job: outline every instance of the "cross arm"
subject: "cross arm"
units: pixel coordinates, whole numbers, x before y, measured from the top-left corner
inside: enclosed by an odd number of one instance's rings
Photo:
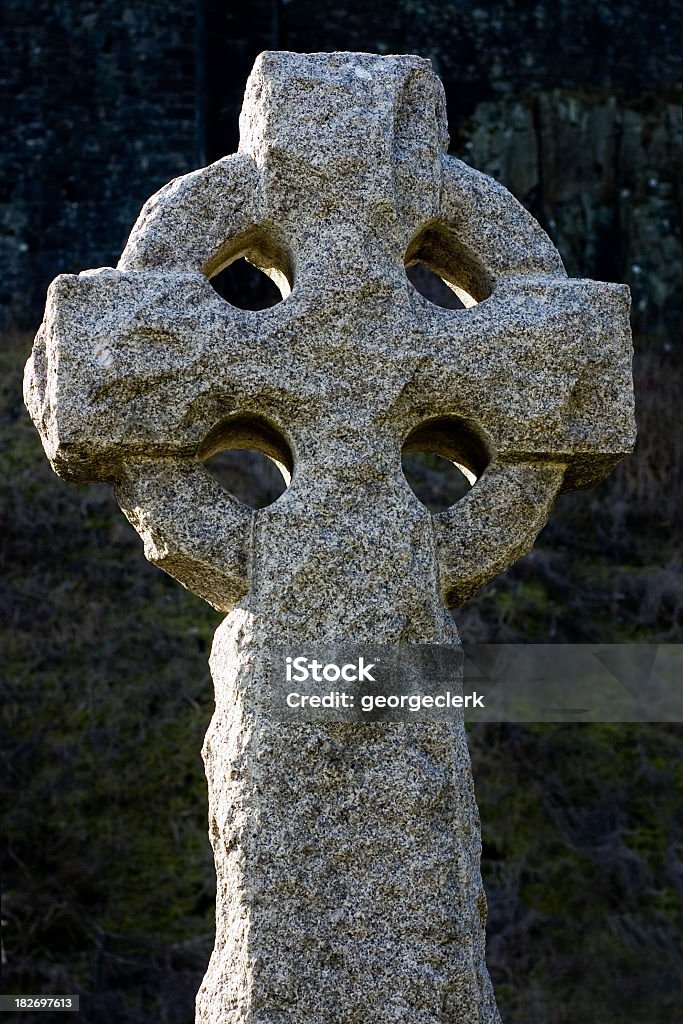
[[[222,301],[202,274],[182,271],[134,271],[125,273],[106,268],[79,275],[61,275],[50,286],[45,316],[25,371],[25,399],[55,473],[74,482],[116,479],[123,461],[143,454],[161,458],[194,456],[219,418],[227,418],[243,397],[238,384],[261,357],[255,343],[257,328],[248,314]]]
[[[558,491],[591,486],[603,479],[633,447],[635,436],[628,287],[567,277],[557,250],[540,226],[501,185],[458,161],[444,156],[440,212],[417,241],[419,257],[456,290],[468,308],[454,311],[420,304],[420,345],[414,347],[413,399],[418,394],[422,433],[433,435],[444,448],[438,453],[457,459],[459,428],[478,444],[475,487],[458,504],[435,518],[434,525],[443,594],[449,606],[457,604],[528,551],[545,523]]]
[[[425,396],[421,402],[422,430],[436,438],[442,454],[466,465],[480,478],[461,502],[435,518],[434,525],[443,597],[450,606],[461,604],[478,588],[530,550],[560,491],[591,486],[603,479],[632,448],[635,438],[627,289],[597,282],[522,275],[501,281],[489,299],[468,310],[434,312],[428,350],[414,376],[415,390]],[[459,457],[459,433],[464,429],[476,449],[474,466]]]
[[[423,420],[454,416],[477,426],[487,450],[487,462],[561,462],[567,466],[563,490],[592,486],[601,481],[633,447],[635,438],[634,400],[631,369],[632,349],[629,321],[629,295],[625,286],[562,277],[521,275],[500,281],[490,298],[467,310],[422,309],[422,325],[415,331],[409,356],[413,364],[407,398],[418,407]]]
[[[253,513],[221,488],[201,464],[205,439],[236,410],[242,413],[250,398],[238,386],[247,363],[260,357],[249,349],[254,330],[243,311],[234,309],[218,297],[202,274],[184,271],[133,271],[124,273],[109,269],[59,277],[50,287],[45,320],[39,332],[25,373],[25,399],[54,470],[63,478],[78,482],[100,480],[113,481],[121,508],[144,539],[146,557],[218,609],[227,610],[248,590],[248,559]]]

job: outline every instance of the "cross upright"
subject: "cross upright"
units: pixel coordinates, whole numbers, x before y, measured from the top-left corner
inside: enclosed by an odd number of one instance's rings
[[[218,885],[216,946],[197,1001],[197,1022],[232,1024],[491,1024],[499,1020],[484,960],[485,899],[481,882],[479,824],[462,721],[361,725],[275,722],[265,698],[261,654],[271,643],[459,644],[450,610],[531,548],[559,490],[596,484],[632,448],[634,433],[627,287],[567,278],[558,253],[542,229],[502,186],[448,155],[444,93],[428,62],[415,56],[269,53],[259,56],[246,87],[239,153],[171,182],[145,204],[117,267],[60,276],[50,286],[45,317],[26,371],[26,400],[54,470],[69,481],[111,480],[122,509],[143,538],[146,557],[228,616],[217,631],[211,658],[217,704],[204,747]],[[219,449],[257,448],[280,464],[292,482],[275,504],[254,512],[221,488],[202,463]],[[477,482],[461,501],[436,516],[420,503],[402,475],[401,453],[430,450],[464,467]],[[234,308],[213,290],[210,278],[242,256],[274,278],[284,299],[258,313]],[[442,277],[465,302],[459,311],[434,306],[410,284],[405,268],[420,261]]]

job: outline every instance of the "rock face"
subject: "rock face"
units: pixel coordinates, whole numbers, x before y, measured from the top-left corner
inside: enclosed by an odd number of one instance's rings
[[[277,643],[459,644],[449,609],[531,547],[559,489],[593,485],[630,449],[634,440],[627,288],[567,277],[555,247],[529,214],[497,183],[447,155],[443,88],[424,59],[351,53],[322,54],[264,53],[247,84],[239,153],[169,184],[145,205],[116,270],[108,268],[55,280],[26,375],[26,400],[55,471],[69,480],[111,480],[123,510],[144,539],[146,556],[228,616],[216,635],[211,660],[217,705],[204,747],[218,885],[216,947],[197,1001],[197,1020],[214,1024],[390,1024],[494,1024],[498,1017],[484,961],[485,902],[479,869],[479,828],[462,720],[436,724],[330,725],[276,722],[269,705],[263,653]],[[292,475],[289,489],[270,507],[252,512],[213,482],[202,462],[218,449],[259,449]],[[414,497],[401,472],[400,451],[427,450],[448,457],[479,479],[465,499],[435,517]],[[208,279],[243,255],[278,282],[284,301],[260,313],[235,309],[215,294]],[[466,309],[435,307],[409,284],[405,267],[422,262],[456,290]]]
[[[4,269],[0,285],[0,320],[30,326],[38,322],[45,286],[57,272],[115,260],[141,203],[154,187],[204,161],[202,82],[196,5],[182,0],[147,0],[143,6],[113,0],[38,0],[30,7],[22,0],[8,0],[1,12],[0,54],[3,93],[9,98],[3,109],[4,133],[8,141],[0,157],[0,260]]]
[[[680,196],[681,113],[679,104],[655,99],[627,104],[619,97],[555,90],[528,97],[507,98],[479,104],[461,135],[466,161],[503,182],[547,229],[561,252],[569,274],[589,273],[602,280],[628,280],[633,297],[632,324],[635,333],[666,352],[671,350],[678,333],[680,314],[675,297],[680,291],[681,241],[678,227]]]

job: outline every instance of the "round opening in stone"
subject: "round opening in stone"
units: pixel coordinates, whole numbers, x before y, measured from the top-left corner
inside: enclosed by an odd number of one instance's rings
[[[434,513],[439,513],[454,505],[466,495],[484,471],[490,461],[488,447],[476,425],[455,417],[440,417],[425,421],[411,431],[404,443],[401,454],[402,468],[407,482],[420,501]]]
[[[257,311],[269,308],[281,302],[283,297],[275,282],[267,275],[243,258],[239,258],[210,279],[211,285],[221,298],[238,308],[253,311]]]
[[[421,294],[436,305],[452,309],[470,308],[489,297],[493,290],[493,281],[476,254],[461,242],[451,228],[442,221],[435,219],[427,224],[414,236],[405,253],[404,261],[408,278]],[[448,296],[449,291],[459,301],[455,303]]]
[[[276,305],[291,293],[292,283],[291,261],[283,246],[262,226],[254,226],[226,241],[202,269],[217,294],[232,306],[246,310],[257,311],[266,309]]]
[[[446,309],[462,309],[467,308],[454,289],[422,262],[416,262],[406,267],[407,278],[420,294],[433,304]]]
[[[285,492],[291,480],[293,465],[291,450],[281,433],[269,423],[259,417],[247,416],[236,416],[224,420],[217,424],[207,436],[198,453],[206,468],[221,486],[244,504],[255,509],[265,508],[274,503]]]
[[[472,483],[459,467],[451,461],[433,453],[416,451],[404,453],[401,459],[403,473],[412,490],[422,503],[433,513],[440,513],[455,504],[471,489]]]

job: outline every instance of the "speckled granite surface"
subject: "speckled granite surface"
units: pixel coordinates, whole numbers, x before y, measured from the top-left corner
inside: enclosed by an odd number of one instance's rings
[[[561,487],[589,486],[603,477],[632,446],[634,437],[627,288],[567,278],[556,250],[534,220],[500,185],[444,154],[447,138],[442,88],[427,62],[417,57],[267,53],[258,59],[247,86],[238,154],[171,183],[146,203],[117,268],[56,279],[26,375],[26,400],[55,471],[71,480],[113,481],[121,507],[144,539],[146,556],[228,615],[216,636],[211,662],[217,707],[204,747],[218,883],[216,947],[198,999],[197,1020],[213,1024],[493,1024],[498,1018],[484,960],[485,903],[479,870],[479,825],[462,722],[360,726],[275,723],[269,715],[261,657],[270,644],[302,642],[459,643],[450,608],[529,549]],[[291,487],[270,507],[253,512],[220,489],[201,462],[225,446],[259,448],[292,474]],[[444,454],[479,479],[464,499],[435,517],[417,500],[400,471],[402,449]],[[284,301],[261,313],[235,309],[214,293],[208,278],[242,255],[273,276]],[[404,266],[419,260],[445,279],[469,308],[451,311],[432,305],[408,283]]]

